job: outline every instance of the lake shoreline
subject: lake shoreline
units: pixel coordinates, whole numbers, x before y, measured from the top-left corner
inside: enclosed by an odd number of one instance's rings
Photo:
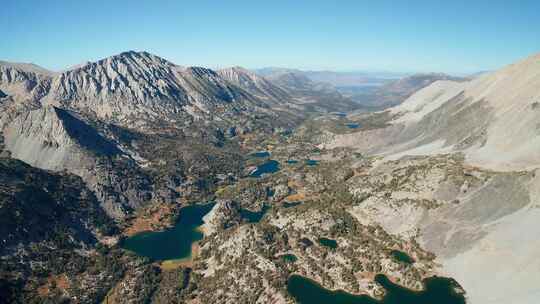
[[[195,259],[199,256],[200,250],[199,242],[192,243],[190,256],[180,259],[166,260],[162,261],[159,263],[159,267],[163,270],[167,271],[168,270],[174,270],[180,268],[186,267],[189,268],[193,268],[194,263]]]
[[[421,281],[421,288],[411,288],[403,286],[395,282],[395,278],[391,278],[390,276],[381,273],[377,274],[373,273],[370,277],[373,277],[373,283],[375,283],[382,287],[383,293],[379,294],[371,293],[367,291],[357,292],[352,292],[339,288],[330,288],[324,287],[322,283],[305,275],[295,272],[290,274],[287,280],[287,291],[291,297],[292,297],[297,301],[301,301],[289,291],[289,286],[291,278],[297,277],[307,282],[312,284],[325,292],[333,294],[345,294],[351,297],[367,297],[366,301],[374,301],[382,303],[388,295],[392,296],[392,289],[396,289],[405,290],[411,294],[415,294],[419,297],[422,293],[426,294],[430,292],[430,279],[435,280],[443,279],[448,281],[448,290],[451,290],[451,294],[465,298],[466,292],[454,279],[435,275],[423,277]],[[380,282],[381,275],[383,280],[387,280],[387,283]]]

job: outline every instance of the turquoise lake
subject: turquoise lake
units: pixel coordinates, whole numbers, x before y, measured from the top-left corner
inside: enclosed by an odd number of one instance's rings
[[[413,258],[410,257],[410,256],[403,252],[398,250],[392,250],[391,253],[392,256],[396,261],[408,264],[412,264],[415,262]]]
[[[337,241],[336,241],[332,239],[321,237],[323,238],[319,238],[318,241],[321,245],[334,249],[336,249],[338,246]]]
[[[179,218],[176,224],[171,228],[163,231],[155,232],[144,232],[137,234],[122,241],[121,247],[127,250],[134,252],[138,255],[147,257],[153,261],[158,261],[188,258],[191,256],[191,252],[192,244],[202,239],[204,234],[197,229],[203,222],[202,218],[212,209],[214,203],[209,203],[202,205],[192,205],[181,208]]]
[[[307,164],[309,166],[315,166],[319,164],[319,161],[317,160],[307,159],[306,161],[305,159],[305,164]]]

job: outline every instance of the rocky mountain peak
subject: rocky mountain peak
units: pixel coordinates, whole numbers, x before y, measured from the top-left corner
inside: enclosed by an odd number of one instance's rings
[[[149,121],[177,121],[191,117],[198,119],[211,114],[217,109],[220,113],[267,106],[262,100],[267,95],[255,96],[247,90],[242,90],[236,83],[229,81],[213,70],[200,67],[191,67],[185,68],[174,64],[162,58],[146,52],[127,51],[98,61],[85,64],[58,74],[52,78],[48,92],[45,97],[40,100],[42,104],[53,105],[83,113],[104,120],[126,125],[136,122],[142,126]],[[262,94],[276,93],[266,88]]]
[[[183,86],[179,76],[179,67],[164,59],[146,52],[139,52],[129,51],[78,67],[64,72],[55,77],[52,83],[50,92],[45,99],[45,104],[58,104],[64,107],[92,113],[98,117],[109,119],[113,118],[120,121],[129,116],[135,117],[140,116],[150,117],[158,115],[165,117],[181,111],[183,107],[189,103],[189,90]]]
[[[89,151],[96,154],[106,155],[119,154],[119,150],[73,113],[53,106],[48,106],[23,113],[15,118],[4,130],[4,135],[6,148],[12,153],[13,157],[21,159],[30,164],[44,169],[59,170],[64,169],[67,163],[73,162],[79,164],[82,151]]]
[[[21,63],[12,63],[0,61],[0,86],[5,93],[14,97],[15,100],[32,101],[36,101],[45,95],[50,87],[50,83],[53,73],[33,64]]]

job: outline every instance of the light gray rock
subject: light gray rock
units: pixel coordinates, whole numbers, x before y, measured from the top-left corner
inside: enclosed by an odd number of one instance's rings
[[[124,216],[129,210],[137,208],[151,199],[150,185],[144,176],[130,171],[137,171],[136,166],[127,159],[118,163],[125,163],[126,168],[118,169],[112,159],[125,157],[114,143],[105,138],[74,113],[51,106],[26,112],[20,115],[7,125],[3,132],[5,144],[5,149],[11,153],[11,157],[22,160],[31,165],[43,169],[58,171],[66,170],[71,173],[81,176],[88,186],[96,195],[109,215],[116,218]]]
[[[232,68],[223,69],[216,71],[220,76],[232,83],[244,89],[254,95],[264,99],[274,104],[286,101],[291,98],[288,92],[284,89],[261,76],[258,75],[250,71],[240,67],[230,67]]]

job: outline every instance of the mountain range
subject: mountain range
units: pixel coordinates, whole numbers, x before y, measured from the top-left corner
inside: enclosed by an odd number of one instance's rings
[[[378,87],[363,92],[337,83],[371,81],[358,75],[341,76],[287,69],[249,70],[239,67],[214,70],[203,67],[182,67],[150,53],[129,51],[94,62],[89,62],[55,73],[32,64],[0,62],[0,216],[7,221],[0,222],[0,297],[9,303],[52,302],[92,303],[110,300],[115,303],[252,303],[294,303],[286,289],[291,274],[302,275],[327,288],[381,299],[385,289],[374,281],[375,273],[387,275],[392,282],[413,290],[421,289],[426,278],[443,275],[454,278],[463,289],[469,303],[534,303],[538,295],[540,245],[536,237],[540,227],[539,133],[540,104],[540,54],[498,70],[467,79],[440,74],[420,74],[392,80],[377,80]],[[190,258],[169,264],[151,260],[121,248],[122,240],[138,233],[170,228],[182,214],[181,207],[207,201],[216,201],[201,230],[206,236],[196,244]],[[396,250],[410,254],[410,265],[392,258]],[[244,219],[245,214],[263,214],[256,220]],[[269,172],[254,177],[253,172],[267,168]]]
[[[269,131],[277,128],[288,129],[298,123],[306,113],[307,106],[313,111],[346,111],[354,108],[355,104],[337,95],[338,103],[327,99],[324,104],[318,99],[291,93],[293,89],[282,87],[247,70],[237,67],[216,71],[199,67],[181,67],[149,53],[129,51],[95,62],[89,62],[61,72],[51,72],[32,64],[0,63],[0,86],[3,93],[0,118],[5,148],[12,156],[39,168],[57,171],[65,170],[82,177],[97,194],[110,216],[119,217],[152,200],[150,177],[141,171],[142,159],[140,155],[143,148],[134,145],[132,141],[125,142],[116,132],[136,132],[140,138],[152,133],[188,136],[196,141],[210,141],[212,145],[218,144],[224,134],[231,135],[254,132],[258,129]],[[132,179],[119,176],[116,166],[126,166],[138,176]],[[205,133],[203,140],[195,138],[201,133]],[[128,191],[116,191],[117,186]]]

